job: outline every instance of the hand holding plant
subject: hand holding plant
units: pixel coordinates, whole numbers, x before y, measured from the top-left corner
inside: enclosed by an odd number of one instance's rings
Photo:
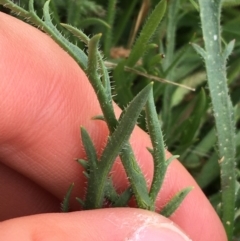
[[[95,95],[86,77],[75,62],[47,36],[39,31],[23,23],[4,14],[0,14],[0,28],[1,78],[0,87],[1,93],[0,110],[3,114],[0,123],[1,183],[1,220],[9,220],[0,224],[0,235],[3,240],[26,240],[29,236],[33,239],[41,237],[50,240],[57,235],[63,239],[99,240],[99,234],[103,240],[114,240],[134,239],[139,233],[144,240],[151,240],[170,237],[176,241],[184,235],[172,236],[179,230],[174,228],[174,233],[165,227],[172,227],[167,219],[157,214],[137,209],[121,208],[78,212],[66,214],[53,214],[58,211],[59,203],[70,183],[74,180],[75,184],[72,197],[77,196],[83,197],[86,180],[74,158],[85,158],[85,153],[80,147],[79,129],[81,125],[87,129],[99,154],[106,143],[106,139],[109,133],[105,123],[101,121],[90,120],[94,116],[99,115],[101,111]],[[162,208],[172,196],[187,186],[195,186],[176,212],[169,218],[174,222],[194,241],[210,240],[215,241],[225,241],[226,237],[220,221],[213,209],[193,179],[178,161],[174,160],[170,165],[160,193],[162,199],[157,199],[156,205],[157,209]],[[151,181],[153,174],[153,167],[152,158],[146,147],[151,146],[149,138],[140,128],[135,128],[131,138],[131,143],[140,166],[147,180]],[[113,166],[112,174],[113,182],[119,191],[125,190],[127,186],[127,180],[122,166],[119,161]],[[72,210],[80,210],[73,197],[71,204]],[[115,115],[120,116],[120,110],[115,106]],[[15,220],[9,218],[21,217]],[[38,215],[32,214],[49,213]]]

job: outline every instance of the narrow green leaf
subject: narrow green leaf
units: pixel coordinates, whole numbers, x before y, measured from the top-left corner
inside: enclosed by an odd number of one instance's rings
[[[223,7],[229,7],[232,6],[230,7],[239,6],[240,4],[240,0],[223,0]]]
[[[88,161],[81,159],[77,159],[77,161],[86,171],[88,168]]]
[[[64,212],[68,212],[69,210],[69,204],[70,198],[74,185],[74,183],[72,183],[69,188],[63,200],[61,207],[61,211]]]
[[[88,172],[87,171],[83,171],[84,176],[88,179],[90,178],[90,176]]]
[[[63,26],[65,28],[71,33],[75,36],[81,40],[79,41],[81,41],[87,45],[90,39],[87,35],[86,35],[80,30],[75,27],[68,24],[62,23],[61,22],[61,26]]]
[[[119,39],[123,36],[124,29],[125,30],[128,26],[130,21],[131,21],[130,19],[135,9],[136,4],[140,1],[136,0],[131,0],[130,2],[129,0],[128,7],[126,8],[121,10],[121,11],[124,10],[124,17],[120,19],[120,20],[117,25],[118,26],[114,26],[115,32],[113,38],[114,38],[113,45],[114,46],[118,46]]]
[[[156,43],[149,43],[146,47],[146,52],[150,51],[151,50],[158,50],[158,46],[159,47]]]
[[[179,207],[187,195],[193,188],[194,187],[187,187],[178,192],[165,206],[160,212],[160,214],[166,217],[170,217]]]
[[[200,8],[199,10],[199,5],[193,0],[189,0],[195,9],[199,12]]]
[[[226,47],[223,53],[223,57],[226,61],[228,58],[231,54],[234,48],[235,42],[235,40],[233,40],[229,42]]]
[[[164,16],[166,9],[167,5],[167,1],[165,0],[161,0],[156,6],[155,8],[149,17],[140,33],[140,35],[132,49],[130,54],[126,62],[126,66],[131,67],[133,67],[141,57],[142,57],[146,50],[148,46],[149,41],[152,37]]]
[[[121,194],[120,194],[117,200],[112,206],[115,207],[126,207],[130,200],[133,194],[131,187],[129,187]]]
[[[102,35],[103,34],[96,34],[98,35],[94,35],[89,41],[88,46],[89,50],[88,63],[87,71],[89,78],[94,79],[99,79],[98,71],[97,71],[99,66],[98,63],[98,44],[100,39]],[[100,82],[99,80],[98,82]]]
[[[124,69],[126,65],[126,60],[121,60],[116,67],[113,72],[113,77],[116,86],[115,89],[117,93],[118,98],[118,102],[121,108],[123,108],[132,100],[134,95],[133,94],[131,91],[131,82],[127,77],[126,72],[125,74]]]
[[[105,21],[101,19],[92,17],[93,18],[87,18],[81,21],[80,24],[82,28],[84,28],[92,25],[97,26],[97,25],[102,26],[108,29],[111,29],[111,26]]]
[[[29,7],[28,5],[29,9],[29,12],[34,15],[36,15],[34,8],[34,0],[29,0]]]
[[[168,166],[173,160],[174,160],[180,157],[179,155],[173,155],[169,158],[168,158],[166,162]]]
[[[164,55],[162,54],[158,54],[160,53],[156,54],[155,56],[151,57],[150,61],[149,62],[148,64],[147,62],[148,67],[150,68],[157,64],[160,64],[164,58]]]
[[[96,115],[98,116],[94,116],[90,119],[94,120],[97,120],[106,121],[103,115]]]
[[[77,197],[76,198],[77,202],[79,203],[82,208],[83,208],[85,204],[83,200]]]
[[[165,149],[163,137],[158,117],[155,107],[155,105],[153,95],[153,91],[151,91],[146,106],[146,116],[147,126],[151,141],[153,148],[153,152],[152,154],[154,162],[154,172],[153,179],[150,190],[149,195],[153,202],[154,203],[161,187],[166,173],[167,165],[165,157]]]
[[[182,134],[180,138],[181,142],[181,145],[189,145],[193,142],[193,138],[194,138],[196,134],[199,129],[201,124],[202,118],[207,110],[207,98],[204,89],[201,89],[201,91],[198,95],[196,99],[196,104],[195,104],[192,112],[189,118],[181,125],[180,129],[183,129]]]
[[[138,208],[146,209],[149,210],[153,210],[152,201],[149,196],[148,192],[149,192],[145,178],[145,177],[140,168],[134,156],[133,152],[129,146],[125,146],[120,155],[122,162],[128,177],[133,192],[135,197]]]
[[[194,43],[190,43],[198,54],[201,55],[202,58],[205,59],[206,59],[206,53],[204,49],[198,45]]]
[[[88,166],[91,171],[97,169],[98,163],[97,155],[96,150],[90,136],[85,128],[81,127],[81,136],[85,152],[86,152],[88,162]]]
[[[152,156],[154,152],[152,148],[146,147],[146,148],[149,152]]]
[[[119,196],[114,187],[113,184],[111,177],[107,179],[105,186],[105,192],[104,196],[111,202],[114,203],[119,197]]]

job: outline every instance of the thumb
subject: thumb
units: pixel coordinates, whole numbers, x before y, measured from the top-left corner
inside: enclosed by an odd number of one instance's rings
[[[18,218],[6,221],[0,224],[0,235],[3,240],[9,241],[22,240],[27,241],[40,240],[77,241],[75,240],[94,241],[100,241],[98,240],[111,241],[113,240],[118,241],[126,240],[131,241],[153,241],[157,240],[172,241],[190,241],[190,239],[172,222],[166,218],[155,213],[143,210],[131,208],[111,208],[107,209],[102,209],[69,213],[53,214],[43,214]]]

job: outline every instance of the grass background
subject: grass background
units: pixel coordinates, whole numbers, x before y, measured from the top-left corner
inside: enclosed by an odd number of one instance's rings
[[[205,68],[202,60],[189,43],[193,42],[203,46],[202,32],[197,6],[193,0],[179,0],[175,7],[167,9],[172,13],[166,15],[153,38],[146,54],[138,62],[134,69],[140,72],[192,87],[195,91],[156,81],[154,85],[154,98],[163,130],[165,142],[169,151],[180,156],[180,160],[196,180],[216,210],[219,212],[220,194],[220,179],[215,131],[208,86],[207,87]],[[111,0],[107,1],[103,0],[90,1],[86,0],[52,0],[50,4],[54,21],[57,25],[61,22],[71,24],[81,29],[90,36],[99,32],[103,33],[101,48],[105,56],[106,61],[115,64],[126,58],[142,27],[149,14],[159,0],[135,0],[129,1],[125,0],[117,1]],[[228,80],[229,92],[234,106],[236,123],[237,166],[238,180],[240,176],[240,60],[240,0],[228,0],[223,4],[222,19],[222,43],[236,39],[235,47],[228,63]],[[124,78],[116,69],[111,71],[114,100],[122,107],[126,106],[129,101],[145,86],[152,80],[131,70],[124,72]],[[234,232],[236,239],[240,237],[240,195],[238,191],[236,206],[236,219]],[[46,0],[39,0],[34,4],[38,15],[42,17],[42,6]],[[83,44],[58,25],[59,29],[70,39],[83,48]],[[146,130],[144,115],[143,114],[138,124]],[[22,7],[28,7],[28,0],[17,1]],[[1,11],[10,12],[1,6]],[[173,1],[169,1],[170,7]]]

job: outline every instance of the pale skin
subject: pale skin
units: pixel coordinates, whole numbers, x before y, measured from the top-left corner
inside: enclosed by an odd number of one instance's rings
[[[86,186],[86,181],[82,173],[82,168],[73,160],[85,157],[80,138],[80,126],[84,126],[90,134],[100,153],[105,143],[108,131],[104,122],[91,120],[91,117],[101,113],[99,105],[93,90],[84,73],[69,55],[65,52],[46,35],[38,30],[20,21],[0,12],[0,111],[1,115],[0,124],[0,221],[0,238],[7,241],[16,240],[85,240],[136,240],[138,233],[142,240],[187,240],[186,236],[195,241],[227,241],[224,230],[217,215],[194,180],[181,164],[176,160],[171,164],[167,173],[162,191],[156,205],[159,210],[176,192],[185,187],[190,186],[194,188],[174,215],[167,219],[155,213],[134,208],[121,208],[78,212],[79,207],[74,198],[76,196],[82,197]],[[150,145],[149,136],[136,127],[130,140],[145,177],[150,181],[152,177],[153,167],[151,158],[145,147]],[[75,183],[71,206],[74,212],[66,214],[59,213],[60,203],[71,182]],[[123,191],[127,184],[125,175],[119,160],[113,168],[113,179],[116,187]],[[116,114],[119,115],[120,110],[116,105]]]

